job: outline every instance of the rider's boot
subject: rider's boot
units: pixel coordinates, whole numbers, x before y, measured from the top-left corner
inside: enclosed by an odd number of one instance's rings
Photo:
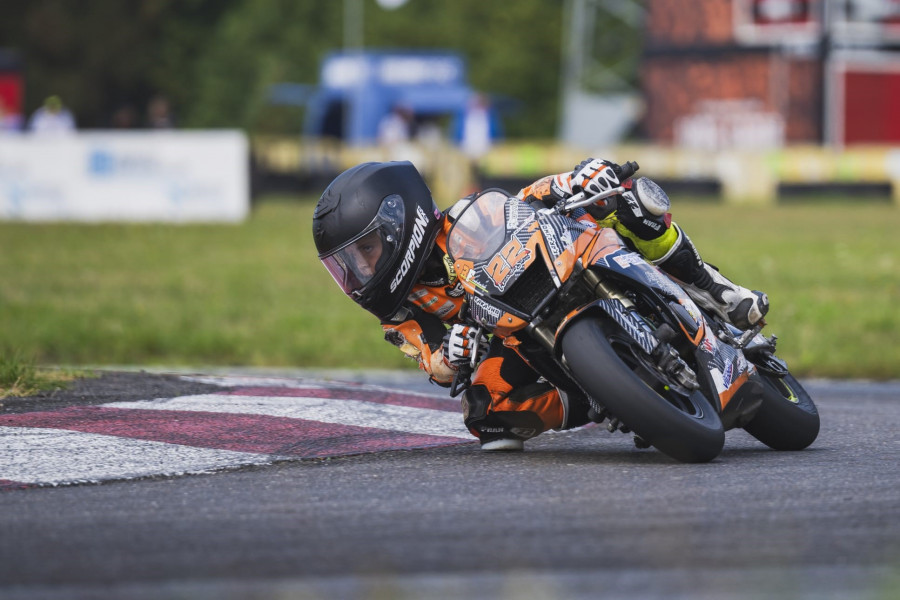
[[[664,271],[680,280],[685,290],[698,305],[712,312],[741,329],[749,329],[765,316],[769,308],[767,295],[759,291],[752,291],[736,284],[725,277],[714,267],[704,262],[696,248],[684,232],[679,228],[677,241],[665,256],[654,262]]]

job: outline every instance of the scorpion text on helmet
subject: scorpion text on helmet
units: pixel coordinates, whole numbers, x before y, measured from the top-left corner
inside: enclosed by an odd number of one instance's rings
[[[426,227],[428,223],[428,219],[427,215],[421,206],[417,206],[417,215],[409,245],[403,260],[397,272],[391,281],[390,290],[393,293],[407,273],[415,258],[416,252],[421,244],[424,237]]]

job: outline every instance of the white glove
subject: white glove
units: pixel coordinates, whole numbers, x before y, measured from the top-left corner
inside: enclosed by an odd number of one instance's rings
[[[620,182],[616,173],[619,167],[614,163],[605,160],[589,158],[576,166],[571,175],[570,182],[572,193],[577,194],[584,190],[585,196],[592,196],[618,186]]]
[[[482,356],[488,349],[488,341],[482,336],[478,336],[480,329],[460,324],[453,324],[444,336],[442,348],[444,358],[447,363],[456,366],[469,363],[472,359],[474,351],[478,356]]]

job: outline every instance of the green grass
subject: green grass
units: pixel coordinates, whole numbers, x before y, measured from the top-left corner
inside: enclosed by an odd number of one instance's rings
[[[124,365],[171,366],[234,365],[262,366],[412,368],[412,363],[384,341],[377,321],[342,295],[316,258],[309,228],[314,201],[279,198],[260,203],[247,223],[240,225],[99,225],[0,223],[0,341],[45,365]],[[779,334],[779,352],[802,376],[900,377],[900,351],[895,344],[900,332],[900,264],[895,238],[900,230],[900,209],[883,205],[811,205],[758,208],[675,202],[675,216],[707,259],[742,284],[769,292],[772,305],[767,332]]]
[[[384,343],[378,322],[342,295],[316,257],[311,237],[312,202],[265,202],[244,225],[45,225],[0,223],[0,330],[8,344],[32,355],[42,364],[233,365],[270,366],[399,366],[409,363]]]
[[[900,328],[900,254],[897,239],[900,229],[900,208],[890,205],[848,203],[817,205],[808,203],[768,208],[676,205],[676,220],[685,227],[707,261],[719,266],[724,273],[747,287],[767,291],[772,306],[765,332],[779,335],[779,354],[790,363],[793,372],[807,376],[900,378],[900,346],[896,345]]]
[[[0,400],[10,396],[29,396],[44,391],[65,388],[69,382],[78,377],[88,376],[88,373],[63,370],[40,368],[36,367],[33,360],[27,359],[20,350],[7,350],[0,351]]]

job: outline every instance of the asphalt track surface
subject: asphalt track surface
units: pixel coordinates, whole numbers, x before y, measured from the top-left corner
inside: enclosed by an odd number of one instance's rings
[[[538,437],[521,454],[487,454],[470,443],[322,459],[286,461],[202,475],[149,478],[93,484],[4,490],[0,494],[0,597],[4,599],[141,598],[239,599],[250,598],[592,598],[740,599],[749,598],[900,599],[900,383],[806,382],[820,410],[823,430],[813,447],[797,453],[772,452],[741,431],[728,432],[725,451],[710,465],[680,465],[653,450],[636,450],[626,436],[596,427]],[[41,405],[9,401],[0,414],[19,415],[48,408],[209,392],[206,384],[134,373],[67,395],[43,399]],[[399,377],[365,377],[370,382],[441,393]]]

